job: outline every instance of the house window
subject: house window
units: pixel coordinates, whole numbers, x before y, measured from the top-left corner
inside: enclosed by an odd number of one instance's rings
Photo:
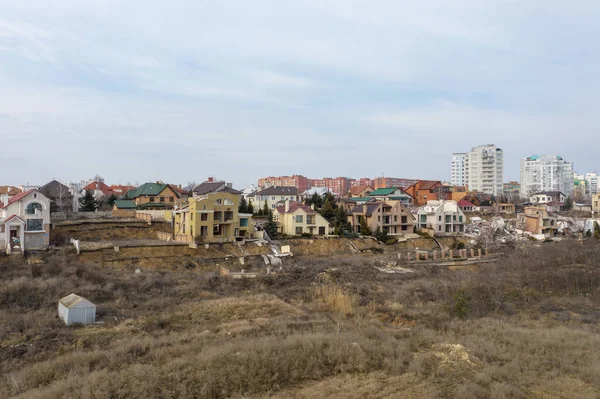
[[[174,201],[174,197],[169,197],[169,202],[173,203]]]
[[[160,197],[160,202],[163,203],[165,202],[165,197]]]
[[[190,213],[190,219],[192,222],[194,218],[194,214],[192,213]]]
[[[270,198],[274,201],[276,198],[277,197],[273,196]]]
[[[246,218],[240,218],[240,227],[248,227],[249,223],[248,224],[248,219]]]
[[[459,222],[463,223],[461,222],[463,222],[463,217],[461,216],[459,216]]]
[[[401,222],[402,224],[406,224],[407,222],[407,216],[402,216],[401,218]]]
[[[41,212],[42,210],[42,205],[38,203],[31,203],[27,206],[26,210],[26,214],[29,215],[34,215],[36,211],[36,210]]]
[[[208,236],[208,226],[201,226],[200,230],[201,234],[201,236],[205,237]]]
[[[150,197],[149,198],[149,202],[155,202],[155,198],[152,196]]]
[[[303,233],[303,229],[300,225],[299,227],[296,227],[295,230],[295,234],[297,235],[301,235]]]
[[[283,196],[280,197],[281,200],[285,200],[285,197]]]
[[[442,216],[441,215],[438,217],[438,221],[441,222],[442,220]]]
[[[202,213],[201,216],[201,221],[208,221],[208,214],[206,213]]]
[[[303,215],[296,215],[296,223],[303,223]]]
[[[27,219],[26,231],[44,231],[43,223],[43,219]]]

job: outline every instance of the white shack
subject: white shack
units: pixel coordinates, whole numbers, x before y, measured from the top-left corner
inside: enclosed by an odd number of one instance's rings
[[[58,310],[59,318],[63,320],[67,326],[75,323],[86,324],[93,324],[95,321],[96,309],[96,305],[84,298],[73,293],[61,299],[58,303]]]

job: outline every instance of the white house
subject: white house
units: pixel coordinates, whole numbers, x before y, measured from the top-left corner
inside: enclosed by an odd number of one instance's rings
[[[32,189],[9,198],[3,194],[0,198],[0,247],[8,252],[15,250],[21,251],[46,249],[49,245],[50,219],[50,200],[36,189]]]
[[[270,210],[274,210],[278,206],[278,202],[283,201],[290,201],[297,202],[301,201],[301,198],[296,187],[280,186],[272,186],[256,192],[247,196],[247,200],[251,201],[255,210],[262,209],[266,200],[267,206]]]
[[[456,201],[448,200],[429,200],[426,205],[417,208],[414,214],[417,220],[417,226],[421,228],[434,230],[436,234],[447,233],[457,233],[464,232],[464,227],[467,221],[466,217]]]
[[[566,198],[565,194],[559,191],[544,191],[546,192],[541,192],[533,194],[529,198],[530,202],[534,205],[554,203],[557,204],[564,204]]]
[[[84,298],[73,293],[61,299],[58,303],[58,311],[59,317],[67,326],[78,323],[81,324],[92,324],[95,322],[96,310],[96,305]]]

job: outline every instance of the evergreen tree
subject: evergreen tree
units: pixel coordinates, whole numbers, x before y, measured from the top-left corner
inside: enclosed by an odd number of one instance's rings
[[[322,199],[323,207],[325,203],[325,202],[329,201],[329,202],[334,209],[336,208],[335,201],[335,197],[332,193],[328,192],[327,192],[323,195]]]
[[[378,241],[386,243],[384,242],[386,242],[388,238],[388,234],[386,229],[381,230],[378,225],[378,227],[373,235]]]
[[[263,216],[265,216],[269,215],[270,211],[269,209],[267,200],[265,199],[263,207]]]
[[[594,222],[594,236],[596,239],[600,239],[600,224],[599,226],[598,222]]]
[[[573,201],[571,197],[572,196],[568,196],[565,201],[565,202],[564,206],[565,210],[571,210],[573,207]]]
[[[91,190],[86,190],[85,195],[79,199],[79,211],[82,212],[93,212],[97,210],[99,206],[99,205]]]
[[[240,213],[248,213],[248,205],[246,199],[242,196],[239,204],[238,211]]]
[[[111,209],[113,207],[116,200],[117,200],[117,196],[114,194],[112,194],[108,197],[107,202]]]
[[[271,239],[275,239],[277,235],[277,225],[274,221],[272,212],[268,212],[268,221],[263,227],[264,231],[268,234]]]
[[[247,212],[247,213],[252,214],[254,214],[254,208],[252,204],[252,201],[250,200],[248,201],[247,210],[246,208]]]
[[[331,220],[335,215],[335,210],[329,201],[329,199],[326,199],[320,212],[323,217],[329,220]]]
[[[372,235],[372,231],[369,226],[368,227],[367,221],[365,216],[362,216],[360,222],[360,228],[359,230],[360,234],[365,235]]]

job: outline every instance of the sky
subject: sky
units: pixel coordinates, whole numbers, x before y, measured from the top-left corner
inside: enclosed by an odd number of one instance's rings
[[[478,145],[493,143],[504,150],[505,181],[519,179],[519,159],[535,154],[552,153],[573,161],[579,173],[599,170],[600,40],[600,1],[504,0],[357,1],[351,0],[255,1],[59,0],[52,1],[0,0],[0,165],[0,184],[43,184],[53,178],[76,182],[100,174],[110,184],[161,180],[177,184],[204,180],[210,175],[241,188],[266,175],[302,174],[311,178],[381,176],[449,180],[452,152],[465,152]]]

